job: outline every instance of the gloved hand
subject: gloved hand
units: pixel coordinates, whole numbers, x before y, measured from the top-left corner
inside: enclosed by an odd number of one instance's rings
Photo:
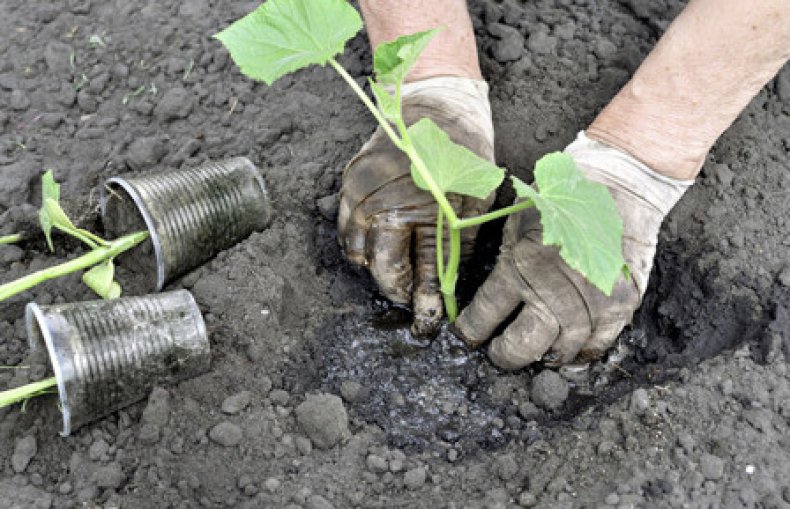
[[[456,332],[472,346],[482,345],[498,326],[523,304],[516,318],[490,345],[489,356],[496,365],[508,369],[516,369],[542,359],[549,364],[557,365],[601,356],[631,319],[645,292],[654,257],[659,229],[664,218],[692,182],[677,180],[657,174],[628,154],[616,148],[590,139],[583,132],[565,150],[589,179],[606,185],[612,194],[624,224],[623,252],[631,273],[630,279],[618,282],[609,298],[563,262],[556,247],[542,245],[539,213],[533,208],[511,216],[506,223],[500,255],[493,271],[478,291],[472,302],[460,315],[455,325]]]
[[[417,335],[431,334],[437,329],[443,314],[443,305],[438,283],[435,248],[435,236],[437,205],[430,193],[418,189],[412,181],[409,158],[392,144],[380,127],[345,168],[340,198],[338,221],[339,242],[350,260],[369,269],[383,294],[393,302],[413,305],[414,314],[413,333]],[[487,85],[484,81],[457,77],[437,77],[409,83],[402,88],[403,116],[407,126],[424,117],[432,119],[455,142],[465,146],[480,156],[493,161],[493,131]],[[493,195],[488,199],[482,200],[454,195],[447,197],[460,218],[486,212],[494,199]],[[464,231],[463,243],[468,253],[477,232],[470,228]]]

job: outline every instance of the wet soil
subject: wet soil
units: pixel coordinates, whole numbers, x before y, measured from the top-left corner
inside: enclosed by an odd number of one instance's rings
[[[697,182],[666,220],[646,301],[608,358],[591,366],[559,371],[571,395],[553,411],[535,405],[538,367],[516,373],[498,372],[481,352],[467,353],[446,333],[431,343],[414,342],[398,324],[404,317],[380,300],[368,276],[344,261],[335,241],[334,217],[342,167],[373,131],[373,121],[330,68],[312,68],[267,87],[242,78],[211,34],[253,8],[256,3],[201,0],[182,2],[59,0],[54,2],[5,0],[0,11],[0,233],[22,228],[38,200],[40,171],[54,168],[69,212],[81,225],[99,230],[98,192],[104,178],[199,164],[204,161],[245,155],[260,168],[273,200],[274,223],[169,286],[191,289],[204,314],[212,345],[212,371],[195,379],[155,390],[151,398],[60,438],[58,408],[51,396],[0,412],[0,507],[558,507],[708,507],[790,507],[790,255],[790,170],[790,69],[786,68],[758,96],[714,147]],[[679,2],[550,0],[532,2],[477,0],[470,3],[484,73],[490,82],[499,163],[523,177],[542,153],[564,148],[622,86],[683,4]],[[35,288],[0,306],[0,365],[20,368],[0,370],[0,389],[44,376],[28,358],[23,306],[91,299],[76,275]],[[38,235],[18,247],[0,247],[0,273],[4,281],[82,253],[77,243],[59,237],[54,255]],[[370,71],[370,53],[363,33],[340,60],[361,83]],[[491,268],[500,224],[486,228],[479,267]],[[317,413],[325,428],[320,436],[304,421]],[[318,392],[343,396],[340,411],[332,398],[306,398]],[[477,268],[469,277],[472,287],[486,272]]]

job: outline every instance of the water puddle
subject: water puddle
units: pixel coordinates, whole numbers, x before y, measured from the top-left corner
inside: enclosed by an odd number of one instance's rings
[[[461,341],[444,329],[434,341],[413,339],[405,325],[409,320],[408,313],[398,308],[381,309],[370,317],[354,313],[339,317],[319,335],[315,359],[319,364],[319,376],[325,390],[339,394],[344,381],[358,382],[364,389],[364,396],[357,401],[346,403],[362,418],[381,427],[387,434],[392,445],[397,447],[438,448],[454,447],[466,451],[494,447],[506,441],[502,431],[503,406],[492,398],[489,391],[497,370],[486,360],[483,352],[470,352]]]

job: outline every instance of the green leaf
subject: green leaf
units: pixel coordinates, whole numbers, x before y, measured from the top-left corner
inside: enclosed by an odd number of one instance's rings
[[[214,36],[224,44],[243,74],[251,78],[263,81],[270,85],[284,75],[312,64],[325,65],[329,59],[343,52],[346,41],[353,37],[362,27],[362,21],[356,10],[345,0],[268,0],[251,13],[238,20]]]
[[[98,295],[105,299],[119,298],[121,291],[120,285],[114,281],[114,266],[111,259],[108,261],[95,266],[84,273],[82,279],[84,283]]]
[[[401,114],[399,105],[395,97],[389,94],[385,88],[381,85],[372,80],[369,80],[370,86],[380,110],[388,120],[395,122],[401,119]]]
[[[427,167],[429,173],[442,192],[462,194],[483,199],[487,197],[500,185],[504,178],[504,170],[475,154],[470,150],[451,141],[448,135],[431,120],[424,117],[408,129],[409,136],[417,152]],[[412,163],[411,171],[413,180],[418,187],[424,190],[430,189]]]
[[[113,281],[107,296],[106,299],[116,299],[120,297],[122,292],[121,287],[119,283],[115,281]]]
[[[39,210],[39,219],[40,225],[45,236],[50,251],[54,252],[54,246],[51,237],[51,233],[53,225],[49,215],[43,207]]]
[[[583,275],[606,295],[610,295],[615,284],[622,274],[626,274],[628,269],[622,254],[623,225],[614,201],[605,185],[589,181],[576,166],[570,155],[559,152],[544,156],[536,163],[535,178],[538,191],[516,178],[511,177],[517,196],[532,200],[540,213],[543,230],[543,244],[560,246],[560,255],[569,266]]]
[[[403,80],[422,52],[441,28],[433,29],[399,37],[392,41],[380,44],[376,49],[374,55],[374,72],[379,83],[386,84],[401,84]]]
[[[59,203],[60,195],[60,186],[54,179],[54,174],[52,169],[48,169],[42,176],[42,200],[51,199]]]
[[[49,249],[54,251],[51,235],[52,227],[62,227],[68,229],[76,229],[68,217],[59,205],[60,193],[60,186],[54,179],[53,171],[51,169],[46,171],[42,177],[42,206],[39,212],[40,225],[46,238]]]
[[[50,251],[54,251],[54,248],[51,237],[51,231],[53,226],[53,222],[49,213],[46,209],[46,204],[47,200],[54,199],[55,203],[59,201],[60,191],[60,186],[55,182],[53,172],[51,169],[46,171],[42,177],[42,206],[39,212],[40,225],[45,236]]]

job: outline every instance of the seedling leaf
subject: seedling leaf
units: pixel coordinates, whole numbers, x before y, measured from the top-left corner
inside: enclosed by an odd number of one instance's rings
[[[121,287],[119,283],[115,281],[113,281],[110,287],[110,289],[108,293],[106,298],[109,299],[116,299],[120,297],[122,292]]]
[[[400,108],[395,98],[381,85],[372,80],[369,80],[370,86],[380,110],[388,120],[395,122],[401,118]]]
[[[120,285],[113,280],[114,276],[114,266],[111,259],[105,262],[97,265],[84,273],[82,279],[84,283],[98,295],[105,299],[119,298],[121,292]]]
[[[471,196],[484,200],[500,185],[504,178],[504,170],[478,156],[468,149],[451,141],[448,135],[431,120],[424,117],[409,128],[408,133],[416,150],[426,166],[431,176],[441,191]],[[413,180],[418,187],[424,190],[430,189],[413,164],[411,170]]]
[[[40,224],[46,238],[49,249],[54,251],[51,235],[52,228],[57,226],[74,229],[76,229],[68,217],[59,205],[60,191],[60,186],[54,179],[53,171],[51,169],[46,171],[42,177],[42,206],[39,212],[39,216]]]
[[[268,0],[251,13],[235,22],[214,36],[226,46],[233,60],[239,67],[242,73],[251,78],[263,81],[270,85],[284,75],[312,64],[325,65],[329,59],[343,52],[345,43],[362,28],[362,21],[357,11],[345,0]]]
[[[380,44],[374,53],[374,72],[379,83],[386,84],[401,84],[403,80],[422,52],[441,28],[437,28],[403,36],[392,41]]]
[[[54,179],[53,170],[49,169],[44,174],[42,177],[42,195],[43,199],[52,199],[56,202],[59,202],[60,196],[60,186]]]
[[[535,172],[536,190],[515,177],[511,177],[517,196],[532,200],[540,213],[543,230],[543,244],[560,246],[560,255],[569,266],[583,275],[606,295],[610,295],[617,279],[628,270],[622,255],[623,224],[613,199],[605,186],[588,180],[578,169],[570,156],[559,151],[542,157],[536,164]]]

